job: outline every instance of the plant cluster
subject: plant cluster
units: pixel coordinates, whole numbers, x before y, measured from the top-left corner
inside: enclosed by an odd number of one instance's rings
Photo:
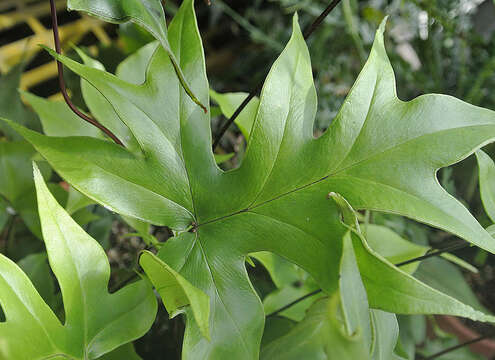
[[[79,48],[80,63],[47,48],[47,52],[81,78],[81,92],[92,117],[111,137],[83,121],[64,104],[49,101],[28,93],[21,94],[38,115],[43,132],[11,88],[0,89],[13,98],[13,112],[1,118],[0,165],[0,207],[20,215],[28,229],[43,240],[47,250],[15,263],[23,255],[0,256],[0,359],[139,359],[132,343],[150,330],[162,303],[171,318],[183,313],[186,323],[181,356],[187,359],[413,359],[415,341],[403,335],[396,316],[440,314],[458,316],[478,321],[495,323],[495,317],[479,304],[439,290],[421,276],[417,265],[430,248],[409,242],[379,221],[370,222],[369,211],[399,215],[443,230],[494,254],[493,227],[483,228],[464,205],[439,184],[436,171],[459,162],[476,152],[480,170],[481,197],[488,216],[495,222],[495,163],[479,149],[495,139],[495,113],[446,95],[428,94],[406,102],[397,98],[394,72],[385,49],[386,18],[381,21],[365,64],[327,130],[315,138],[313,130],[318,107],[310,55],[297,18],[294,14],[291,37],[270,69],[258,97],[253,98],[234,121],[248,143],[239,166],[227,171],[218,166],[232,155],[214,154],[210,114],[215,111],[230,117],[247,96],[239,93],[219,93],[210,89],[193,0],[184,0],[168,27],[160,0],[68,0],[68,7],[113,22],[133,22],[148,31],[156,39],[123,61],[113,75]],[[109,291],[110,267],[103,247],[82,228],[96,217],[89,209],[95,203],[124,217],[148,246],[139,255],[140,272],[116,290]],[[247,272],[247,266],[264,266],[277,289],[260,297]],[[168,227],[174,236],[162,243],[149,233],[149,225]],[[445,253],[440,266],[451,266],[447,260],[473,271],[471,264]],[[69,192],[49,181],[53,170],[70,185]],[[7,249],[19,247],[18,237],[8,233]],[[50,267],[58,282],[61,294],[56,297]],[[2,228],[10,217],[0,217]]]

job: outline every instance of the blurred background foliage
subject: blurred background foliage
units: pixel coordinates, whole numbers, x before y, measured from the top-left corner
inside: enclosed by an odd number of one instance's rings
[[[377,28],[384,16],[389,15],[386,34],[387,50],[396,74],[398,96],[405,101],[425,93],[442,93],[452,95],[476,105],[495,110],[495,6],[492,0],[343,0],[308,41],[319,100],[319,109],[314,127],[315,136],[319,136],[331,123],[365,62]],[[303,28],[309,25],[329,3],[321,0],[212,0],[210,6],[198,0],[196,6],[206,54],[211,88],[218,92],[248,92],[264,79],[272,63],[283,48],[291,33],[291,16],[297,10]],[[17,87],[45,98],[59,99],[55,65],[45,52],[33,50],[37,41],[51,45],[48,1],[27,0],[23,2],[2,0],[0,7],[0,114],[40,130],[39,117],[21,103]],[[43,254],[44,245],[40,240],[30,178],[30,160],[37,159],[34,152],[16,158],[7,167],[7,156],[1,145],[20,140],[7,129],[1,127],[0,132],[0,187],[0,251],[19,262],[38,287],[45,289],[45,299],[56,310],[60,310],[61,300]],[[111,288],[120,286],[133,276],[138,252],[148,246],[153,239],[164,241],[173,234],[167,228],[156,228],[123,219],[99,206],[88,203],[72,215],[106,248],[113,270]],[[467,248],[454,253],[476,267],[478,271],[457,266],[438,258],[424,261],[415,273],[416,277],[473,306],[495,312],[495,258],[482,250]],[[115,25],[96,23],[76,13],[61,12],[59,18],[66,36],[66,53],[79,60],[69,43],[74,42],[113,73],[122,60],[154,39],[133,24]],[[254,257],[253,266],[247,265],[251,278],[267,309],[275,309],[315,289],[315,284],[302,272],[292,266],[282,265],[277,270],[292,281],[279,283],[262,265],[263,257]],[[421,316],[399,316],[401,347],[410,359],[419,358],[456,344],[459,339],[447,332],[439,319]],[[471,156],[460,164],[440,171],[437,178],[453,197],[462,200],[485,228],[491,224],[480,201],[476,160]],[[181,316],[171,320],[161,306],[157,320],[149,333],[135,344],[138,353],[145,359],[179,359],[184,324]],[[461,240],[451,235],[400,217],[375,213],[365,213],[366,222],[388,227],[404,239],[422,245],[440,248]],[[232,125],[221,143],[219,153],[236,155],[221,165],[226,169],[235,168],[242,159],[246,143],[239,129]],[[291,328],[310,303],[310,299],[296,308],[268,320],[264,343]],[[51,173],[52,186],[64,206],[75,195],[56,173]],[[19,200],[6,190],[7,168],[23,180],[21,192],[29,195]],[[78,78],[66,71],[66,81],[74,102],[84,110],[88,110],[84,103]],[[466,348],[438,358],[443,359],[476,359],[483,358]],[[212,108],[212,130],[215,135],[224,119],[216,108]],[[467,322],[462,323],[482,334],[494,333],[491,326]],[[166,0],[165,9],[170,20],[180,1]],[[494,158],[495,147],[490,145],[484,149]],[[49,275],[40,278],[40,268]],[[59,1],[62,10],[66,1]],[[495,350],[484,356],[494,356]]]

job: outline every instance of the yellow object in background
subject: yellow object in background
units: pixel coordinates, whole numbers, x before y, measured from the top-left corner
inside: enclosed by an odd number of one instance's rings
[[[41,50],[40,44],[54,48],[52,29],[44,26],[40,19],[50,17],[50,5],[48,1],[30,0],[1,0],[0,5],[0,44],[0,73],[5,74],[21,61],[33,59]],[[111,40],[104,28],[105,23],[89,17],[85,16],[59,26],[59,31],[63,49],[69,48],[71,44],[78,44],[87,34],[92,33],[102,45],[109,45]],[[56,77],[57,69],[54,61],[37,66],[29,70],[22,75],[20,86],[22,90],[28,90],[33,87]],[[31,32],[28,36],[6,43],[8,36],[18,38],[13,31],[23,25],[27,25]],[[56,0],[56,6],[60,16],[66,11],[66,0]],[[61,94],[56,94],[51,98],[61,98]]]

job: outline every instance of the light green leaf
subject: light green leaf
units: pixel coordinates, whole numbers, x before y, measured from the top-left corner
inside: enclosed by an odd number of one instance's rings
[[[266,295],[263,301],[264,310],[267,315],[302,297],[318,289],[318,284],[313,280],[309,274],[296,265],[273,253],[267,252],[257,252],[249,255],[260,262],[268,272],[277,289]],[[282,316],[295,321],[299,321],[303,320],[309,307],[318,299],[326,295],[320,292],[303,300],[298,302],[287,309],[279,313],[278,316]]]
[[[223,115],[227,118],[231,118],[236,110],[249,95],[246,93],[218,93],[212,90],[210,92],[211,97],[218,105]],[[259,98],[255,96],[248,104],[234,121],[247,141],[249,137],[258,110],[259,102]]]
[[[146,80],[146,75],[148,67],[153,56],[156,51],[159,44],[158,42],[152,42],[144,46],[128,57],[121,63],[117,66],[116,75],[120,78],[130,83],[138,85],[143,84]]]
[[[229,160],[233,157],[234,157],[235,153],[229,153],[227,154],[215,154],[215,161],[217,164],[221,164]]]
[[[363,234],[371,248],[385,258],[391,263],[396,264],[425,255],[431,248],[416,244],[401,237],[396,233],[388,228],[380,225],[368,224],[362,228]],[[474,273],[479,271],[470,264],[463,260],[449,253],[442,253],[440,256]],[[415,272],[419,265],[419,261],[408,265],[401,266],[401,270],[411,274]]]
[[[35,179],[43,234],[51,267],[59,282],[65,309],[65,324],[61,323],[38,293],[29,279],[18,266],[4,256],[0,254],[0,302],[7,321],[0,323],[0,359],[37,360],[50,358],[95,359],[143,335],[152,325],[156,312],[156,299],[148,282],[143,280],[131,284],[113,294],[108,294],[108,283],[110,275],[110,267],[103,249],[77,225],[57,202],[48,189],[39,170],[35,166]]]
[[[410,360],[415,360],[416,346],[425,342],[426,336],[426,317],[422,315],[401,315],[397,317],[399,324],[399,331],[400,341],[404,350],[407,354],[407,358]]]
[[[463,276],[461,272],[457,267],[442,259],[437,259],[433,258],[422,261],[417,271],[414,275],[417,279],[430,286],[468,305],[477,310],[488,313],[488,310],[483,306],[482,306]]]
[[[180,81],[186,92],[191,98],[195,102],[199,105],[203,106],[200,100],[197,99],[183,73],[183,66],[177,58],[173,51],[173,45],[169,44],[165,15],[160,0],[68,0],[68,10],[77,10],[113,23],[124,23],[130,21],[144,28],[154,36],[160,43],[169,56],[175,71]]]
[[[369,224],[362,227],[364,237],[365,236],[369,246],[375,251],[388,260],[390,263],[395,264],[424,255],[428,250],[428,248],[411,242],[404,239],[395,232],[384,226]],[[419,265],[419,262],[415,262],[401,267],[402,270],[410,274],[414,273]]]
[[[151,229],[151,225],[149,223],[130,217],[126,216],[122,216],[122,219],[137,232],[133,234],[127,234],[127,236],[138,236],[142,238],[148,246],[155,245],[159,243],[155,236],[150,233]]]
[[[296,282],[301,281],[306,277],[303,270],[302,270],[296,265],[275,254],[264,251],[250,254],[250,256],[259,261],[267,270],[274,284],[279,288],[293,284]]]
[[[44,133],[49,136],[59,137],[68,136],[79,136],[102,137],[97,128],[83,120],[74,113],[72,111],[65,102],[59,101],[49,101],[32,94],[26,92],[22,92],[22,95],[28,103],[29,103],[39,116],[41,121]]]
[[[491,158],[487,154],[481,150],[476,151],[476,157],[478,162],[479,170],[479,182],[481,198],[484,208],[491,221],[495,223],[495,164]]]
[[[210,305],[208,296],[203,292],[195,287],[178,273],[149,251],[144,251],[140,257],[139,262],[147,274],[162,298],[164,304],[171,318],[184,311],[183,307],[190,306],[196,322],[203,336],[209,339],[209,315]]]
[[[81,89],[84,100],[86,104],[97,121],[98,121],[114,133],[130,151],[135,151],[139,149],[138,143],[128,128],[120,119],[117,113],[114,109],[112,105],[100,92],[84,79],[81,79]],[[101,63],[89,57],[81,50],[76,48],[77,52],[87,66],[104,71],[105,69]],[[138,52],[133,56],[138,56],[142,53]],[[136,73],[139,73],[139,69],[135,69]],[[77,120],[81,123],[81,118]]]
[[[394,352],[399,336],[399,328],[397,320],[394,314],[389,313],[378,310],[371,310],[371,316],[373,327],[374,340],[373,344],[372,359],[375,360],[386,360],[399,359],[399,356],[395,355]]]
[[[370,305],[373,308],[400,314],[446,314],[462,316],[475,320],[487,322],[495,322],[495,317],[477,310],[470,306],[423,283],[391,264],[385,259],[373,251],[366,243],[364,238],[355,235],[353,239],[354,246],[362,278],[366,288]]]
[[[405,103],[396,97],[393,71],[386,55],[383,39],[384,23],[379,29],[369,58],[340,111],[325,134],[313,139],[313,123],[317,106],[309,53],[295,16],[292,37],[272,68],[264,84],[245,156],[238,169],[224,172],[216,165],[212,149],[210,118],[191,102],[180,85],[168,56],[160,47],[152,57],[146,82],[141,85],[132,84],[107,73],[53,54],[59,60],[94,86],[108,101],[139,144],[139,149],[126,149],[102,140],[78,137],[56,138],[43,136],[10,122],[53,166],[73,186],[92,199],[121,214],[134,217],[156,225],[167,225],[177,232],[191,230],[165,242],[157,256],[210,298],[209,327],[212,341],[203,338],[196,322],[188,321],[182,356],[186,359],[257,359],[264,324],[263,307],[247,276],[245,261],[247,254],[260,251],[273,252],[296,264],[309,273],[328,296],[337,290],[343,237],[349,228],[340,221],[340,207],[326,198],[330,192],[341,194],[354,209],[369,209],[403,215],[448,231],[489,251],[495,251],[495,242],[463,205],[442,189],[434,175],[438,169],[460,161],[495,137],[495,113],[443,95],[425,95]],[[354,241],[359,266],[371,306],[388,312],[451,314],[489,321],[493,319],[423,284],[390,264],[358,239]],[[192,89],[205,104],[209,103],[209,87],[205,72],[204,54],[191,0],[185,1],[168,28],[170,44]]]
[[[263,300],[263,305],[265,314],[269,314],[285,306],[318,289],[318,285],[313,281],[310,281],[300,286],[287,285],[268,294]],[[309,307],[317,300],[325,296],[326,295],[321,292],[308,297],[285,310],[279,313],[279,315],[298,322],[303,320]]]
[[[343,252],[340,267],[339,290],[340,295],[343,321],[348,336],[356,336],[357,333],[362,340],[364,348],[368,351],[371,349],[372,335],[372,330],[370,326],[370,317],[368,301],[366,291],[362,281],[357,262],[353,247],[350,232],[343,237]]]
[[[66,211],[71,215],[82,209],[83,209],[92,204],[94,204],[94,202],[90,199],[72,187],[69,189],[67,201],[65,207]]]

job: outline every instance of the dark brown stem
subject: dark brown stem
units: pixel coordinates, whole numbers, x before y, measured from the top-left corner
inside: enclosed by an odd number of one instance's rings
[[[86,115],[79,110],[72,102],[68,95],[64,79],[63,70],[63,65],[57,58],[58,76],[60,89],[64,99],[67,104],[72,111],[78,116],[85,121],[91,124],[96,127],[102,131],[112,139],[115,143],[119,145],[124,146],[124,144],[118,139],[116,135],[107,128],[94,119]],[[61,54],[61,42],[60,42],[58,25],[57,16],[57,12],[54,0],[50,0],[51,12],[53,34],[54,36],[55,49],[58,54]]]
[[[324,20],[330,13],[339,3],[342,0],[333,0],[321,14],[314,21],[304,32],[304,39],[307,40],[311,35],[321,24]]]
[[[394,265],[399,267],[402,266],[419,261],[420,261],[433,257],[438,256],[442,254],[447,252],[451,252],[462,249],[470,247],[470,243],[459,243],[461,244],[456,244],[445,248],[432,251],[422,256],[418,257],[396,264]]]
[[[468,346],[475,343],[495,336],[495,333],[491,333],[489,334],[483,335],[465,342],[448,348],[429,356],[424,358],[424,360],[430,360],[435,359],[441,356],[451,352],[459,349],[463,347]]]
[[[308,298],[321,292],[323,291],[320,289],[318,289],[303,296],[280,308],[266,315],[266,317],[271,317],[276,315],[280,313],[298,303]]]
[[[213,146],[213,152],[219,144],[221,139],[224,135],[230,126],[235,120],[252,99],[261,91],[263,85],[263,81],[262,81],[253,89],[245,100],[241,104],[236,110],[232,116],[226,121],[219,131],[214,141]],[[333,0],[325,9],[304,32],[304,39],[308,39],[335,7],[339,4],[341,0]]]

